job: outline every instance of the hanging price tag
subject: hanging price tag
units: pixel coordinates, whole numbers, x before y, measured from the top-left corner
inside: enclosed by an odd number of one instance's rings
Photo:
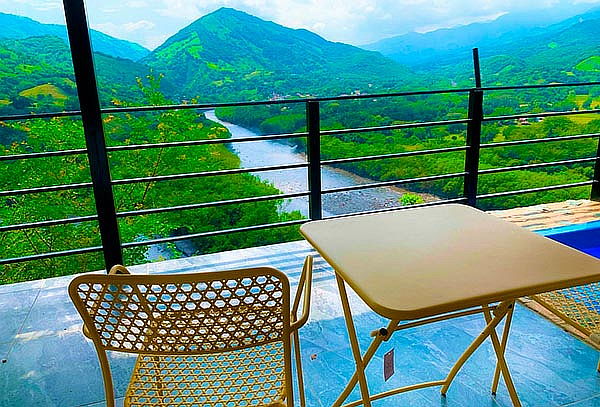
[[[394,349],[392,348],[391,350],[387,352],[384,356],[383,366],[384,376],[384,380],[387,381],[393,376],[395,372],[394,369]]]

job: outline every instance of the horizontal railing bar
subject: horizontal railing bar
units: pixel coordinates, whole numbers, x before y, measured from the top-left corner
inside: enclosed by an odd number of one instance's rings
[[[138,242],[130,242],[122,244],[122,248],[128,248],[173,242],[178,241],[191,239],[211,237],[235,233],[256,231],[260,230],[304,224],[310,220],[307,219],[298,220],[269,224],[228,229],[210,232],[205,232],[185,235],[166,238],[162,238]]]
[[[486,91],[510,90],[529,89],[549,88],[566,87],[596,86],[600,84],[600,82],[589,82],[585,83],[553,83],[549,84],[527,85],[506,86],[486,87],[481,88],[481,90]]]
[[[91,216],[86,216],[69,218],[57,220],[43,221],[29,223],[17,224],[5,226],[0,226],[0,232],[5,232],[18,230],[22,230],[34,228],[38,228],[54,226],[70,224],[83,222],[94,221],[98,220],[98,215],[89,215]]]
[[[71,150],[66,150],[43,152],[35,153],[17,154],[2,156],[0,156],[0,161],[23,160],[27,159],[40,158],[53,157],[57,156],[80,155],[87,154],[87,149],[73,149]]]
[[[337,215],[324,217],[324,219],[332,219],[363,215],[372,214],[404,210],[409,209],[419,208],[432,206],[436,206],[444,204],[459,203],[463,203],[467,201],[467,197],[448,199],[419,204],[400,207],[387,208],[383,209],[368,211],[359,212],[347,214]]]
[[[531,193],[549,191],[553,190],[562,189],[572,188],[592,185],[596,181],[586,181],[582,182],[544,187],[520,190],[486,194],[476,196],[479,199],[485,199],[516,195]]]
[[[555,166],[594,162],[597,161],[598,157],[589,157],[591,158],[586,158],[569,160],[565,160],[553,162],[549,162],[533,164],[522,165],[518,166],[505,167],[489,169],[485,169],[479,170],[479,174],[483,175],[490,174],[506,172],[523,170],[539,168]]]
[[[555,137],[538,139],[531,139],[512,141],[507,142],[489,143],[483,144],[479,147],[484,148],[491,148],[500,147],[515,146],[533,144],[539,143],[556,142],[573,140],[593,138],[597,138],[600,137],[600,133],[595,133],[593,134],[588,134],[568,136]]]
[[[171,105],[157,106],[146,106],[102,109],[102,114],[137,112],[172,110],[187,110],[191,109],[202,110],[210,110],[223,107],[245,107],[269,105],[294,104],[303,103],[311,101],[323,102],[341,100],[352,100],[382,98],[412,96],[441,94],[458,93],[466,93],[470,91],[467,87],[460,89],[448,89],[421,91],[412,91],[388,93],[367,94],[309,98],[297,99],[267,100],[247,102],[234,102],[212,103]]]
[[[280,199],[287,199],[308,196],[310,192],[306,191],[307,192],[302,192],[276,195],[272,195],[238,199],[212,202],[177,206],[151,209],[120,212],[116,214],[119,218],[145,215],[169,212],[207,208],[212,207],[224,206],[234,204],[241,204],[259,202]]]
[[[7,196],[15,196],[32,194],[36,193],[53,192],[57,191],[78,189],[85,188],[90,188],[94,185],[90,181],[89,183],[71,184],[58,185],[52,186],[31,188],[16,190],[0,191],[0,197]]]
[[[483,120],[485,122],[493,121],[510,120],[514,120],[524,118],[537,118],[565,116],[600,113],[600,109],[593,109],[589,110],[568,111],[558,112],[552,112],[532,113],[513,115],[500,116],[484,117]]]
[[[425,155],[445,153],[451,152],[464,151],[469,148],[466,146],[460,146],[458,147],[451,147],[439,149],[425,150],[414,151],[390,154],[377,155],[371,156],[355,157],[338,159],[324,160],[322,162],[323,165],[329,165],[340,164],[364,161],[388,159],[400,158],[407,157]]]
[[[369,94],[336,96],[326,97],[320,97],[309,99],[311,100],[320,102],[324,102],[340,100],[369,99],[378,98],[395,97],[418,96],[422,96],[440,94],[467,93],[472,89],[468,88],[458,88],[456,89],[442,89],[426,91],[410,91],[390,93]]]
[[[456,120],[437,121],[429,122],[407,123],[402,124],[381,126],[377,126],[361,128],[342,129],[324,130],[320,133],[323,135],[338,135],[359,133],[379,131],[388,131],[392,130],[413,128],[430,127],[458,124],[467,124],[470,119],[460,119]]]
[[[146,144],[127,145],[107,147],[107,151],[121,151],[145,149],[161,148],[206,145],[236,143],[245,142],[264,141],[284,139],[308,137],[308,133],[304,132],[300,133],[294,133],[245,137],[221,139],[214,139],[186,141],[162,143]]]
[[[43,113],[39,113],[21,114],[0,116],[0,121],[5,121],[24,120],[35,119],[52,118],[65,117],[80,116],[82,111],[67,111],[65,112]]]
[[[95,247],[91,247],[79,249],[74,249],[62,251],[33,255],[14,258],[4,259],[0,259],[0,265],[18,263],[37,260],[41,260],[59,257],[74,255],[85,254],[95,252],[102,251],[102,246],[97,246]]]
[[[306,168],[309,163],[300,163],[296,164],[289,164],[277,166],[254,167],[250,168],[244,168],[225,170],[212,171],[193,173],[177,174],[161,176],[147,177],[125,179],[113,180],[112,185],[123,185],[137,183],[160,181],[166,181],[213,176],[218,176],[239,174],[257,172],[263,172],[279,170],[284,170],[300,168]]]
[[[105,108],[100,110],[104,114],[174,110],[185,110],[190,109],[205,110],[209,110],[221,107],[236,107],[306,103],[308,101],[321,101],[323,102],[341,100],[352,100],[382,98],[427,95],[461,93],[466,93],[475,88],[459,88],[457,89],[443,89],[423,91],[409,91],[401,92],[337,96],[297,99],[269,100],[246,102],[234,102],[172,105]],[[479,88],[484,91],[491,91],[546,88],[593,86],[600,85],[600,82],[589,82],[587,83],[559,83],[536,85],[504,86],[490,87]],[[69,111],[65,112],[43,113],[21,114],[0,116],[0,121],[23,120],[33,119],[78,116],[82,115],[80,111]]]
[[[107,147],[107,151],[120,151],[168,147],[187,146],[210,144],[223,144],[243,142],[264,141],[280,139],[297,138],[307,137],[308,133],[302,132],[300,133],[295,133],[249,137],[230,139],[217,139],[179,142],[150,144],[128,145]],[[492,143],[482,144],[480,148],[488,148],[512,146],[524,145],[538,143],[566,141],[572,140],[594,138],[600,137],[600,133],[558,137],[539,139],[532,139],[515,141]],[[33,153],[0,156],[0,161],[5,161],[62,156],[87,154],[87,149],[74,149],[72,150],[67,150]],[[438,152],[444,152],[443,148]]]
[[[426,182],[459,177],[463,177],[468,173],[464,172],[459,173],[447,174],[433,176],[421,177],[408,179],[366,184],[335,188],[323,190],[321,194],[328,194],[352,191],[373,188],[392,186],[400,184],[404,184],[422,182]]]

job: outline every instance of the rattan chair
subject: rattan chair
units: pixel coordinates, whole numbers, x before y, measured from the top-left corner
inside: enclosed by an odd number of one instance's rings
[[[108,274],[87,274],[76,277],[69,286],[69,294],[84,322],[84,334],[94,342],[103,375],[107,406],[114,407],[114,391],[107,350],[138,354],[124,402],[124,406],[200,406],[204,407],[255,406],[294,406],[292,378],[292,345],[294,349],[298,381],[300,404],[305,405],[298,330],[308,320],[312,274],[312,258],[307,256],[294,301],[291,305],[289,279],[281,272],[270,267],[190,274],[131,275],[124,266],[114,266]],[[297,314],[301,301],[303,305],[302,315],[298,318]]]
[[[583,285],[555,291],[548,292],[532,296],[533,301],[534,300],[587,337],[591,343],[598,349],[600,349],[600,283],[590,283],[592,284]],[[600,359],[597,365],[597,369],[600,373]]]

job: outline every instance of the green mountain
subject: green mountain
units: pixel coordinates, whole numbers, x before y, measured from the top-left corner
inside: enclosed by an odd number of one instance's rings
[[[68,42],[66,27],[64,25],[50,24],[43,24],[29,18],[4,13],[0,13],[0,38],[19,39],[51,35],[59,37]],[[138,44],[112,37],[96,30],[90,30],[91,34],[91,39],[94,51],[106,54],[115,57],[130,59],[136,61],[148,55],[150,51]]]
[[[294,30],[229,8],[222,8],[201,18],[173,36],[141,61],[163,73],[181,89],[179,97],[190,98],[199,96],[206,100],[249,100],[277,95],[294,97],[309,94],[329,95],[359,90],[372,92],[376,89],[396,87],[404,83],[411,74],[408,69],[376,52],[367,51],[345,44],[330,42],[307,30]]]
[[[600,70],[600,44],[597,39],[600,35],[600,18],[592,19],[578,18],[567,20],[549,28],[542,33],[523,39],[519,39],[491,48],[481,49],[481,65],[484,85],[496,85],[562,82],[585,82],[598,81]],[[472,62],[465,58],[461,63],[447,64],[440,64],[426,68],[433,77],[449,77],[458,84],[472,84]]]
[[[67,44],[60,38],[53,36],[43,36],[16,40],[0,39],[0,114],[7,114],[37,111],[53,111],[78,108],[71,55]],[[104,106],[110,106],[114,98],[134,102],[141,97],[136,85],[136,77],[145,77],[150,72],[148,67],[123,58],[117,58],[96,52],[94,58],[101,101]]]
[[[597,19],[600,15],[600,9],[587,10],[590,5],[580,4],[579,5],[555,6],[549,9],[536,12],[506,14],[493,21],[485,23],[475,23],[448,29],[442,29],[422,34],[414,32],[382,40],[362,47],[366,49],[377,51],[399,62],[412,67],[424,68],[429,65],[441,63],[445,65],[457,63],[470,59],[472,47],[478,47],[489,52],[520,42],[521,46],[529,42],[529,38],[544,35],[553,35],[581,21]]]

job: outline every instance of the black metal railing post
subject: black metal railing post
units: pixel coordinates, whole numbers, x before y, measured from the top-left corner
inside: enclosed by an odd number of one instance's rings
[[[110,173],[95,72],[90,38],[85,7],[83,0],[63,0],[68,34],[80,106],[90,168],[91,176],[105,263],[107,270],[116,264],[122,264],[123,260]]]
[[[321,156],[320,147],[321,147],[320,110],[319,101],[308,101],[306,105],[308,140],[307,144],[308,170],[308,187],[310,192],[309,199],[309,216],[311,220],[319,220],[323,218],[322,209],[322,196],[321,173]]]
[[[478,180],[481,137],[481,133],[483,117],[483,91],[480,89],[472,89],[469,94],[469,106],[468,117],[470,121],[467,125],[467,134],[466,141],[467,149],[465,155],[465,166],[464,195],[467,199],[467,204],[476,207],[477,203]]]
[[[466,142],[467,148],[465,155],[465,166],[464,195],[467,199],[467,204],[476,208],[477,202],[479,167],[481,139],[481,133],[483,118],[483,96],[481,76],[479,52],[478,48],[473,48],[472,53],[475,84],[476,88],[471,90],[469,93],[468,118]]]
[[[477,48],[473,48],[472,52],[473,58],[473,66],[474,72],[475,84],[477,88],[481,88],[482,86],[481,71],[480,64],[479,49]]]

